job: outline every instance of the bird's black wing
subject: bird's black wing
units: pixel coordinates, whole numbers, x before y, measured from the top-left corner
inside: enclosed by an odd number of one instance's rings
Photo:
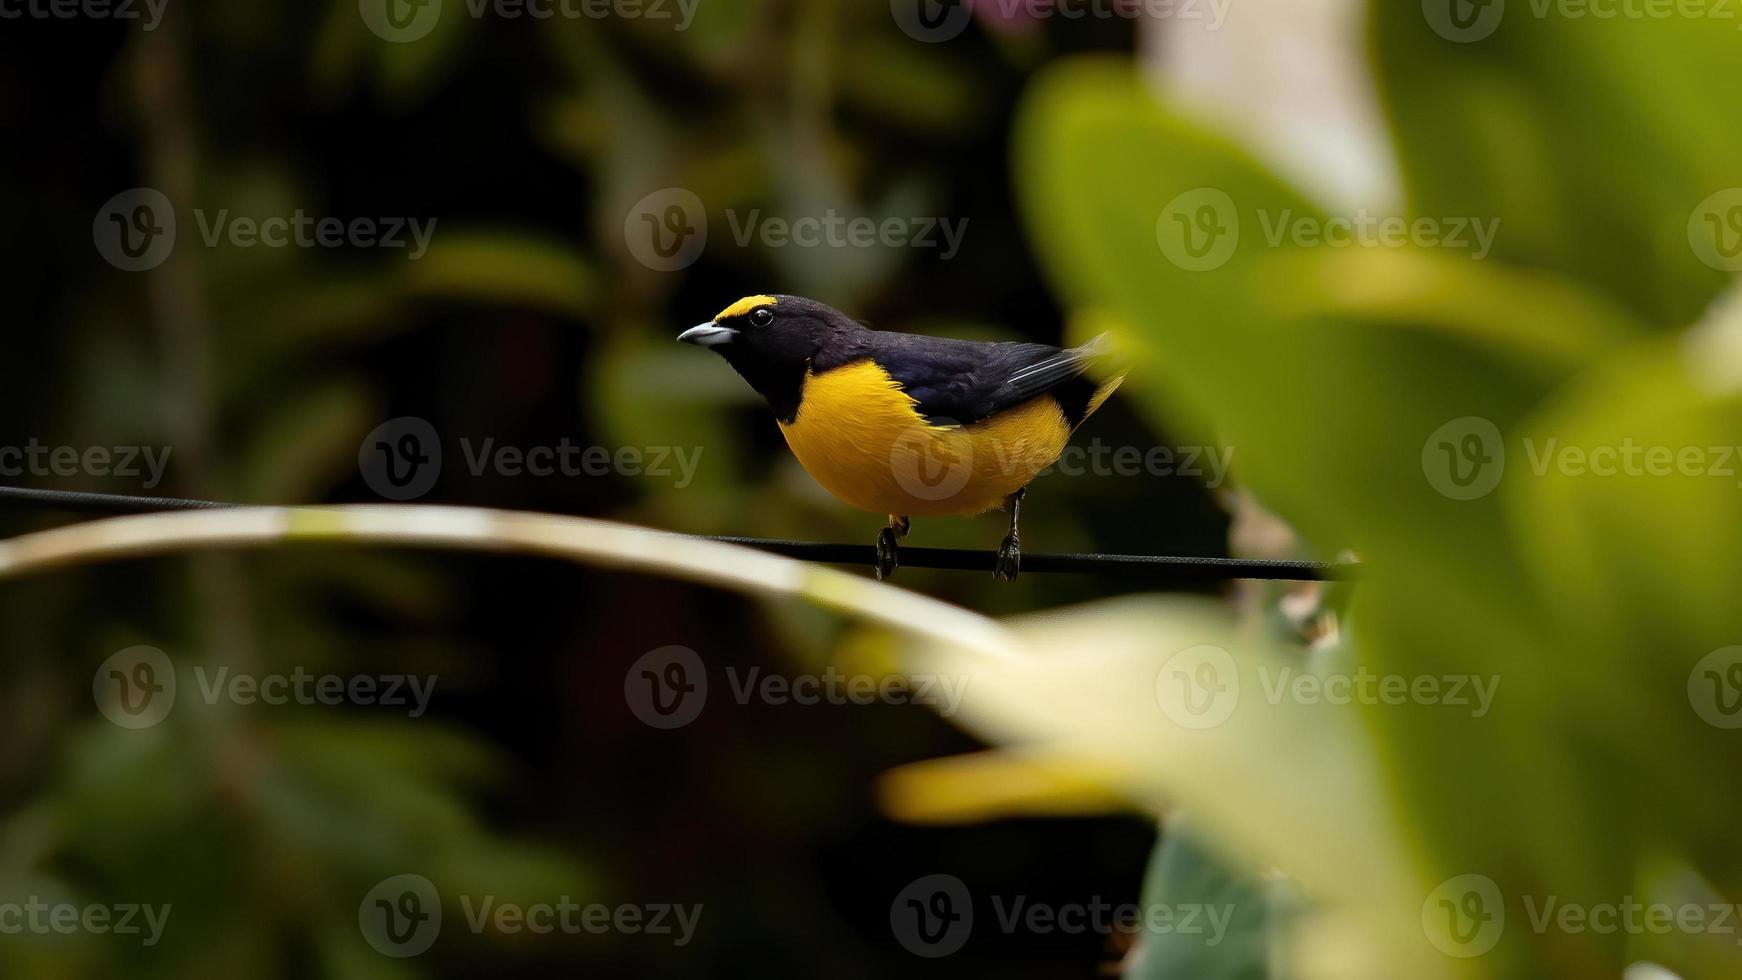
[[[873,332],[868,354],[916,401],[916,411],[933,424],[966,424],[975,422],[1049,392],[1056,394],[1071,426],[1082,420],[1096,385],[1083,376],[1088,367],[1108,352],[1101,338],[1077,348],[1063,349],[1044,344],[1013,342],[975,342],[892,333]]]

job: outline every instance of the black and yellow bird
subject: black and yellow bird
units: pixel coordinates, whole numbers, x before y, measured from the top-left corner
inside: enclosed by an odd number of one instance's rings
[[[1059,458],[1073,432],[1119,386],[1123,373],[1098,382],[1087,373],[1109,356],[1103,337],[1069,350],[1038,343],[965,341],[869,329],[823,303],[788,295],[752,295],[732,304],[711,320],[681,333],[680,341],[714,348],[771,405],[791,450],[811,476],[835,497],[853,506],[890,517],[876,542],[877,577],[887,577],[898,565],[897,539],[907,533],[910,516],[973,516],[1006,504],[1010,510],[1009,532],[999,549],[993,573],[1003,580],[1015,579],[1020,565],[1018,517],[1026,485]]]

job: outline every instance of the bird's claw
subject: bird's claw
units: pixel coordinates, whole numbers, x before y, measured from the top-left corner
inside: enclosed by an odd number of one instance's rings
[[[896,528],[886,527],[879,532],[875,546],[875,563],[873,567],[877,580],[882,581],[892,575],[899,565]]]
[[[998,551],[993,572],[996,579],[1002,581],[1014,581],[1018,576],[1020,568],[1020,548],[1018,536],[1011,534],[1003,540]]]

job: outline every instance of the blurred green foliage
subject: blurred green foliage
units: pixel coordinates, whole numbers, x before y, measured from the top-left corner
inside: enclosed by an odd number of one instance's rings
[[[1689,219],[1711,193],[1742,184],[1735,92],[1742,39],[1726,19],[1509,18],[1482,44],[1456,44],[1435,34],[1413,4],[1372,4],[1370,51],[1403,168],[1406,217],[1497,216],[1500,232],[1490,259],[1446,258],[1419,248],[1325,250],[1264,242],[1265,215],[1329,213],[1115,61],[1051,67],[1029,93],[1015,145],[1030,228],[1062,296],[1123,321],[1209,441],[1240,446],[1245,484],[1298,528],[1321,557],[1351,547],[1371,569],[1354,592],[1343,641],[1354,661],[1384,674],[1499,677],[1504,685],[1493,715],[1370,707],[1361,713],[1387,795],[1382,819],[1404,840],[1417,902],[1448,877],[1481,872],[1497,882],[1515,920],[1494,953],[1458,961],[1422,946],[1417,966],[1386,962],[1390,975],[1609,976],[1646,957],[1692,976],[1735,975],[1742,963],[1704,936],[1641,937],[1528,929],[1518,895],[1590,905],[1652,895],[1651,869],[1665,859],[1733,901],[1742,885],[1724,825],[1735,811],[1736,739],[1690,710],[1689,676],[1703,656],[1742,635],[1735,595],[1742,581],[1734,481],[1704,474],[1612,479],[1554,468],[1534,473],[1531,453],[1550,445],[1724,447],[1742,435],[1742,392],[1733,366],[1742,313],[1714,305],[1729,281],[1689,248]],[[1506,468],[1496,493],[1455,501],[1424,479],[1423,445],[1442,424],[1474,415],[1503,434]],[[1226,264],[1195,272],[1169,262],[1157,248],[1157,219],[1177,196],[1208,186],[1229,195],[1243,234]],[[1412,905],[1340,939],[1381,950],[1411,923]],[[1208,825],[1237,865],[1261,871],[1252,834]],[[1241,975],[1248,947],[1231,944],[1217,975]],[[1161,860],[1154,890],[1189,889]],[[1143,976],[1187,976],[1159,956]],[[1173,789],[1187,808],[1206,787],[1188,782]],[[1301,830],[1281,813],[1269,834],[1286,839]],[[1269,779],[1265,769],[1217,778]]]
[[[1488,956],[1455,961],[1426,946],[1416,906],[1443,879],[1480,872],[1510,896],[1556,894],[1568,902],[1737,899],[1735,740],[1688,710],[1688,671],[1739,635],[1742,521],[1725,480],[1533,475],[1525,443],[1723,446],[1739,441],[1736,310],[1712,307],[1730,280],[1688,250],[1688,215],[1712,192],[1742,184],[1735,78],[1741,37],[1727,20],[1510,17],[1480,44],[1437,37],[1414,4],[1368,4],[1368,58],[1401,172],[1406,216],[1499,218],[1495,252],[1480,262],[1421,250],[1264,247],[1261,215],[1334,213],[1135,67],[1132,23],[1049,23],[1043,31],[975,29],[951,45],[914,44],[879,3],[704,0],[686,32],[645,20],[500,22],[448,15],[418,44],[376,39],[348,0],[326,5],[178,6],[156,33],[103,34],[62,65],[29,37],[0,74],[20,234],[6,247],[19,312],[8,426],[61,443],[173,445],[170,493],[273,502],[370,499],[356,469],[358,442],[384,418],[418,414],[452,437],[705,449],[693,486],[629,479],[531,482],[451,471],[430,499],[592,514],[691,532],[866,541],[880,519],[848,512],[808,481],[737,377],[670,338],[740,295],[772,289],[813,295],[892,329],[1045,340],[1117,326],[1135,344],[1140,370],[1083,435],[1116,444],[1236,446],[1239,481],[1322,558],[1353,549],[1371,570],[1359,586],[1324,599],[1343,627],[1312,654],[1268,590],[1255,617],[1167,602],[1059,613],[1042,686],[987,677],[970,728],[998,742],[1087,731],[1147,809],[1179,804],[1149,862],[1144,902],[1234,902],[1235,929],[1213,950],[1164,932],[1141,937],[1132,976],[1388,975],[1609,976],[1646,957],[1694,978],[1742,973],[1735,949],[1706,937],[1509,932]],[[174,902],[179,928],[154,950],[71,937],[0,937],[0,973],[29,977],[530,975],[546,971],[867,976],[916,964],[887,934],[888,899],[907,879],[948,866],[1014,891],[1135,894],[1153,815],[919,831],[882,822],[867,787],[883,769],[972,747],[968,739],[911,710],[713,713],[681,738],[658,739],[626,715],[622,671],[641,651],[685,642],[722,664],[820,668],[843,634],[833,616],[787,604],[751,606],[636,577],[585,575],[539,563],[294,550],[83,570],[7,586],[0,719],[0,894]],[[389,962],[358,936],[356,896],[411,868],[458,892],[708,901],[711,939],[680,952],[605,941],[527,948],[510,936],[444,937],[438,957]],[[1491,716],[1374,708],[1337,720],[1286,710],[1195,742],[1154,725],[1155,656],[1212,637],[1251,662],[1504,679]],[[148,732],[120,731],[91,713],[90,673],[109,652],[145,641],[207,666],[439,674],[443,694],[432,718],[188,706]],[[439,216],[427,257],[192,246],[146,277],[110,270],[90,250],[89,214],[117,189],[158,185],[189,211]],[[1191,480],[1046,478],[1025,509],[1025,540],[1040,548],[1221,554],[1228,519]],[[732,245],[727,210],[957,215],[973,221],[960,257]],[[626,248],[623,216],[647,194],[676,185],[706,201],[716,234],[700,263],[679,275],[648,270]],[[1493,495],[1452,501],[1423,478],[1422,444],[1448,420],[1485,417],[1504,435],[1508,471]],[[1190,272],[1166,260],[1156,232],[1171,200],[1203,187],[1226,193],[1248,235],[1220,268]],[[1000,615],[1137,590],[1130,581],[1024,579],[1014,586],[904,569],[901,583]],[[1118,955],[1094,941],[1032,946],[983,938],[938,972],[1048,976]],[[996,521],[917,523],[916,544],[985,547]],[[35,99],[33,71],[61,84]]]
[[[358,444],[384,419],[413,414],[436,425],[450,459],[429,500],[607,516],[681,531],[868,541],[882,518],[851,513],[817,489],[782,449],[766,410],[718,360],[671,340],[742,294],[774,289],[816,295],[885,326],[1056,341],[1060,323],[1017,228],[1006,163],[1009,112],[1028,74],[1062,50],[1130,48],[1130,23],[1072,25],[1053,38],[1004,39],[977,32],[942,48],[913,43],[876,4],[705,0],[688,30],[637,18],[472,18],[453,0],[428,38],[396,45],[369,33],[355,0],[239,7],[175,2],[150,33],[119,23],[6,22],[0,120],[19,137],[0,167],[19,226],[3,247],[19,325],[4,443],[171,446],[168,480],[150,489],[90,476],[35,480],[45,486],[287,503],[378,500],[357,474]],[[0,936],[0,975],[40,977],[714,974],[751,964],[762,975],[874,975],[909,958],[888,933],[888,895],[943,855],[996,870],[1011,849],[1071,851],[1072,828],[1016,826],[966,843],[892,826],[877,813],[869,787],[885,767],[962,748],[966,738],[916,708],[712,710],[690,730],[665,737],[638,724],[623,703],[623,672],[645,650],[684,642],[719,667],[820,670],[843,625],[817,610],[728,600],[636,576],[583,575],[545,562],[294,549],[71,570],[0,589],[9,640],[0,658],[0,892],[174,903],[168,938],[149,950],[92,936]],[[432,955],[396,963],[368,948],[357,928],[358,899],[377,881],[413,870],[456,892],[540,899],[707,902],[702,939],[686,950],[597,936],[537,943],[449,929]],[[441,683],[430,715],[413,720],[370,709],[209,709],[188,690],[167,722],[146,732],[119,731],[91,710],[91,674],[107,655],[138,642],[161,647],[186,669],[436,674]],[[1223,517],[1190,477],[1104,481],[1062,478],[1026,516],[1030,540],[1067,551],[1114,533],[1219,552]],[[727,210],[781,214],[931,214],[972,220],[963,252],[949,263],[915,250],[735,247]],[[535,480],[466,473],[458,439],[520,445],[668,446],[703,452],[693,485],[628,477]],[[428,254],[205,244],[198,213],[436,219]],[[169,262],[144,275],[109,268],[91,248],[91,213],[120,189],[159,187],[177,207],[181,235]],[[625,247],[624,216],[638,199],[666,186],[687,186],[706,202],[715,232],[702,261],[682,274],[649,271]],[[1093,823],[1114,845],[1033,879],[1134,892],[1151,829],[1127,817]],[[969,604],[1026,609],[1062,596],[1036,582],[1001,591],[979,577],[912,573],[907,582]],[[1046,950],[989,947],[977,962],[1032,975],[1106,958],[1099,942],[1071,939]],[[1002,532],[996,522],[921,522],[917,543],[990,547]],[[1161,442],[1117,406],[1103,413],[1109,442]],[[1132,533],[1107,495],[1160,503],[1157,518]],[[6,513],[7,534],[62,522],[66,515]],[[81,38],[74,55],[56,55],[50,32]],[[1067,597],[1105,590],[1093,580],[1066,584]]]

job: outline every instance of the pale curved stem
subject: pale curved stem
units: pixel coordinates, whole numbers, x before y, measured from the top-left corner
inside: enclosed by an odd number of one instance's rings
[[[379,504],[292,508],[262,507],[126,516],[83,523],[0,541],[0,579],[90,561],[277,543],[349,542],[543,555],[588,565],[662,574],[749,594],[789,596],[1002,659],[1016,656],[1022,645],[1010,631],[987,617],[922,595],[843,572],[738,546],[598,519],[464,507]]]

